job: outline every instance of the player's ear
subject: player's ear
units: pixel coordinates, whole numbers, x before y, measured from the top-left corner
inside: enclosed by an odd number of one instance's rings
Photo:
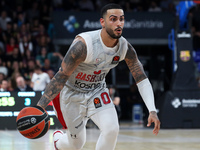
[[[104,28],[105,26],[105,22],[104,18],[100,18],[100,22],[102,27]]]

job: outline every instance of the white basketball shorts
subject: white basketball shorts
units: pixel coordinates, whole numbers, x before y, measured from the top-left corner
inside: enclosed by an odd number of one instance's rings
[[[100,111],[114,106],[108,92],[108,89],[103,87],[89,92],[80,92],[70,88],[66,86],[64,86],[64,87],[60,93],[60,97],[56,99],[53,100],[54,108],[56,114],[63,127],[68,129],[71,134],[76,134],[78,133],[84,128],[88,118],[94,114]]]

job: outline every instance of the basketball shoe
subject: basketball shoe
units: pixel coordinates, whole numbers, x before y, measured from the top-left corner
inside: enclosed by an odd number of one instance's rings
[[[56,146],[56,143],[64,133],[60,130],[56,130],[56,132],[55,130],[53,134],[54,148],[56,150],[58,150]]]

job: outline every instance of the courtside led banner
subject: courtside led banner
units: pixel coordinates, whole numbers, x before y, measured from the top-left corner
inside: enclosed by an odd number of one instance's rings
[[[157,40],[166,40],[168,39],[168,35],[170,32],[172,28],[174,28],[175,21],[175,17],[173,14],[164,12],[154,13],[145,12],[139,13],[134,12],[132,13],[125,13],[125,22],[123,34],[124,37],[131,40],[136,39],[141,39],[146,40],[144,39]],[[99,21],[100,17],[99,13],[95,12],[69,12],[61,11],[59,12],[53,12],[52,14],[53,22],[55,29],[55,38],[53,39],[60,40],[72,40],[78,34],[82,32],[94,30],[98,29],[102,29]],[[130,43],[134,44],[134,41]]]
[[[0,130],[5,129],[15,129],[17,128],[16,123],[16,119],[20,111],[24,108],[30,106],[35,106],[40,98],[42,96],[43,92],[36,92],[33,91],[29,92],[0,92]],[[57,128],[62,128],[62,127],[55,114],[53,108],[52,103],[48,103],[50,104],[46,107],[47,114],[48,112],[50,119],[50,128],[54,129]]]

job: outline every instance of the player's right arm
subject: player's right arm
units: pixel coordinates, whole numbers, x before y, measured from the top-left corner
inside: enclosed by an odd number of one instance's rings
[[[38,102],[37,105],[43,108],[46,108],[49,103],[50,102],[57,96],[64,86],[66,82],[69,78],[78,65],[86,59],[87,51],[86,43],[85,42],[81,37],[77,37],[73,42],[65,56],[62,61],[61,66],[59,70],[56,74],[52,79],[51,81],[47,86],[44,92],[44,93]]]
[[[128,44],[128,48],[127,53],[125,59],[126,63],[129,68],[131,73],[134,78],[141,96],[147,107],[149,111],[149,115],[148,122],[147,126],[150,126],[153,121],[154,123],[154,127],[153,132],[156,136],[157,135],[160,129],[160,122],[157,115],[155,106],[154,101],[154,97],[153,90],[151,84],[144,71],[144,69],[141,63],[138,58],[135,50],[129,42]]]

